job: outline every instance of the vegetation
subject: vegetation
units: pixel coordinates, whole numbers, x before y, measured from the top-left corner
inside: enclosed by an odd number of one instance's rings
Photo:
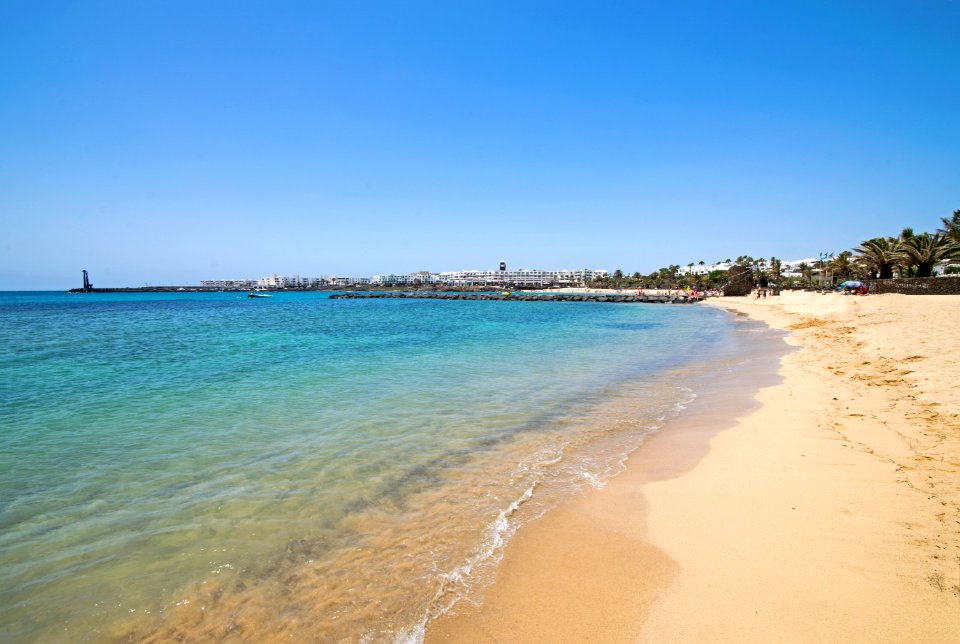
[[[960,210],[955,210],[950,218],[941,218],[945,228],[940,229],[938,232],[952,240],[956,244],[960,244]]]
[[[853,278],[888,279],[896,275],[902,277],[930,277],[935,267],[943,262],[960,261],[960,210],[955,210],[950,217],[941,218],[943,227],[932,233],[915,233],[912,228],[903,228],[898,236],[878,237],[861,242],[856,248],[829,255],[823,260],[814,264],[802,263],[796,268],[799,275],[785,276],[782,271],[782,260],[775,257],[766,258],[740,254],[735,260],[725,259],[727,264],[750,269],[755,286],[772,288],[776,291],[785,288],[805,288],[834,285]],[[729,270],[703,271],[705,261],[688,262],[681,273],[681,265],[670,265],[646,275],[636,272],[628,274],[619,268],[610,276],[587,284],[593,288],[653,289],[687,289],[702,290],[722,288],[728,282]],[[960,266],[949,266],[944,270],[948,274],[960,274]]]
[[[880,237],[862,242],[854,251],[858,254],[861,264],[880,279],[888,279],[893,277],[893,271],[900,261],[901,251],[901,243],[898,239],[891,237]]]
[[[958,249],[955,243],[949,238],[937,233],[925,233],[907,238],[902,244],[901,256],[903,261],[916,268],[915,277],[930,277],[934,266],[942,261],[951,259],[957,256]]]

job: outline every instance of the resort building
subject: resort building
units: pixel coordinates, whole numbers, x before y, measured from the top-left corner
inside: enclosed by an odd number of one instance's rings
[[[288,276],[283,276],[273,275],[260,278],[256,281],[259,288],[273,289],[296,288],[307,288],[311,286],[319,286],[322,282],[321,278],[302,278],[296,275]]]
[[[697,264],[681,267],[678,271],[678,275],[707,275],[714,271],[725,271],[730,269],[735,264],[728,262],[719,262],[711,264]],[[805,264],[815,269],[819,266],[819,261],[815,258],[805,258],[807,259],[789,260],[781,260],[781,275],[788,277],[799,276],[801,272],[800,265]],[[767,265],[769,269],[769,261]]]
[[[819,272],[820,263],[817,258],[806,258],[795,260],[782,262],[781,270],[781,274],[786,277],[798,277],[802,275],[801,266],[805,264],[816,272]]]
[[[498,286],[535,287],[539,288],[551,286],[579,286],[597,278],[608,276],[608,271],[599,269],[578,269],[572,270],[566,269],[553,271],[534,269],[520,269],[518,270],[473,270],[449,272],[443,272],[439,274],[440,282],[453,286]]]
[[[257,285],[257,281],[248,279],[224,279],[220,280],[200,280],[200,286],[207,288],[217,288],[243,290],[255,288]]]
[[[503,287],[507,286],[540,288],[551,286],[577,286],[602,276],[607,276],[608,272],[604,270],[579,269],[575,270],[556,270],[522,269],[510,271],[505,268],[501,270],[477,270],[447,271],[439,273],[432,273],[425,271],[407,274],[386,274],[373,276],[370,282],[376,285],[402,286],[420,284],[441,284],[449,286],[488,286]]]
[[[935,265],[932,272],[934,276],[942,277],[952,275],[960,275],[960,262],[952,260],[948,260]]]
[[[329,277],[322,280],[324,285],[337,286],[345,286],[368,285],[372,283],[371,278],[363,277]]]
[[[423,284],[432,284],[441,283],[440,274],[432,273],[425,271],[418,272],[400,275],[396,274],[375,275],[368,282],[378,285],[389,285],[393,286]]]
[[[711,272],[719,270],[729,270],[734,264],[727,262],[718,262],[720,263],[708,264],[695,264],[682,267],[676,272],[680,275],[707,275]]]

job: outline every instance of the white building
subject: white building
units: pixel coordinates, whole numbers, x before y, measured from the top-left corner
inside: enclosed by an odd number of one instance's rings
[[[714,271],[723,271],[728,270],[735,264],[726,262],[713,263],[715,264],[686,266],[682,267],[678,270],[678,275],[706,275]],[[817,258],[805,258],[807,259],[789,260],[781,260],[781,275],[788,277],[801,276],[800,265],[805,264],[816,270],[819,265]],[[769,270],[769,260],[766,265]]]
[[[395,285],[433,284],[441,282],[440,275],[426,271],[420,271],[412,273],[399,275],[397,274],[386,274],[373,276],[368,282],[373,284],[382,285]]]
[[[200,280],[200,286],[207,288],[245,289],[254,288],[257,286],[257,280]]]
[[[718,263],[701,265],[697,264],[682,267],[677,271],[679,275],[706,275],[713,271],[722,270],[729,270],[734,264],[727,262],[720,262]]]
[[[933,276],[936,276],[940,277],[955,274],[954,271],[960,270],[960,262],[951,260],[942,262],[934,266],[932,272]]]
[[[520,269],[518,270],[474,270],[443,272],[439,274],[439,278],[442,283],[454,286],[512,286],[523,287],[572,286],[581,285],[598,278],[607,276],[608,272],[604,270],[579,269],[573,270],[566,269],[558,270]]]
[[[211,288],[236,289],[243,290],[255,288],[257,285],[257,281],[248,279],[222,279],[218,280],[200,280],[200,287]]]
[[[272,275],[272,276],[261,277],[257,281],[258,288],[273,289],[300,288],[317,288],[323,286],[326,282],[325,278],[319,277],[301,277],[297,275],[285,276]]]
[[[257,285],[261,288],[274,289],[295,288],[300,286],[300,277],[296,275],[288,276],[279,276],[275,274],[271,276],[262,277],[257,280]]]
[[[788,277],[798,277],[802,276],[801,265],[805,264],[816,272],[819,271],[820,264],[818,258],[804,258],[806,259],[801,259],[782,262],[781,271],[781,275]]]
[[[325,284],[333,286],[345,286],[368,285],[372,282],[371,278],[363,277],[329,277],[324,280]]]

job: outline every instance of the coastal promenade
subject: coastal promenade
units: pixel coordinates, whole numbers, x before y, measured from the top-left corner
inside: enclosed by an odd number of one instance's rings
[[[331,299],[422,299],[455,300],[506,301],[548,302],[602,302],[625,303],[690,303],[702,301],[703,297],[690,295],[650,294],[643,295],[576,293],[550,294],[520,292],[502,293],[448,292],[385,292],[383,293],[345,293],[331,295]]]
[[[508,546],[497,578],[481,606],[459,606],[428,629],[426,642],[602,641],[617,642],[954,642],[960,629],[960,391],[959,333],[960,296],[844,296],[836,294],[787,293],[764,301],[740,297],[711,298],[708,303],[783,331],[794,350],[779,359],[778,383],[759,377],[719,383],[633,453],[624,474],[525,527]]]

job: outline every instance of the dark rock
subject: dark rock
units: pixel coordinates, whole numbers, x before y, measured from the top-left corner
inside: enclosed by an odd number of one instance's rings
[[[753,277],[751,268],[743,266],[734,266],[729,269],[728,281],[723,290],[724,296],[742,296],[749,295],[753,287]]]

